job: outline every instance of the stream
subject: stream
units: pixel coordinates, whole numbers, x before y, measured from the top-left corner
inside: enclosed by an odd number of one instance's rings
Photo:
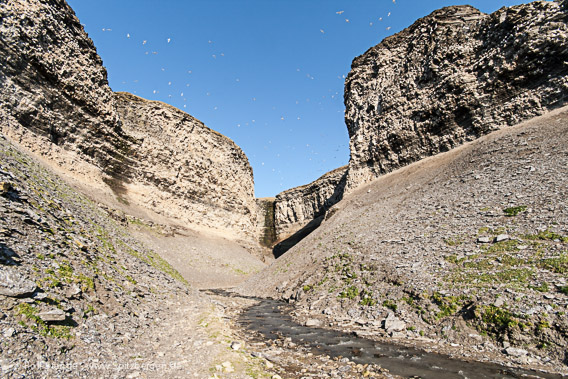
[[[467,378],[564,378],[559,374],[552,374],[507,367],[496,364],[471,361],[463,361],[440,354],[428,352],[391,343],[379,342],[337,331],[325,329],[302,326],[293,321],[286,311],[287,305],[279,301],[267,299],[258,299],[260,303],[243,311],[238,320],[239,324],[245,329],[258,332],[265,338],[274,340],[284,337],[290,337],[295,344],[309,347],[314,354],[323,354],[332,357],[346,357],[356,363],[365,364],[376,364],[387,369],[393,374],[405,377],[417,377],[426,379]],[[214,291],[217,295],[230,296],[236,295],[221,291]]]

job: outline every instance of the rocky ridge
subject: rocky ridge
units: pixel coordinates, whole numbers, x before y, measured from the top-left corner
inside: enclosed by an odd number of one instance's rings
[[[121,147],[128,143],[121,133],[120,121],[115,108],[114,96],[108,84],[106,71],[95,47],[72,10],[64,1],[58,0],[49,4],[41,1],[5,2],[0,3],[0,75],[0,102],[2,106],[2,133],[24,143],[31,134],[43,137],[44,143],[35,148],[33,141],[27,142],[28,148],[50,150],[49,143],[72,152],[108,173],[113,173],[126,158]],[[7,119],[12,121],[8,128]]]
[[[332,205],[340,201],[343,193],[344,179],[347,167],[341,167],[327,173],[313,182],[303,186],[293,188],[282,192],[277,195],[274,202],[274,215],[277,240],[285,239],[306,225],[311,221],[324,215],[327,209]]]

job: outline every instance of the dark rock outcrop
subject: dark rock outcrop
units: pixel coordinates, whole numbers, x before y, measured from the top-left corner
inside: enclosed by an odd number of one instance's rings
[[[469,6],[448,7],[434,12],[403,31],[386,39],[354,60],[345,85],[346,122],[350,138],[351,157],[349,167],[347,187],[351,189],[382,174],[421,159],[453,148],[497,129],[518,123],[564,104],[568,90],[568,32],[566,3],[540,1],[502,9],[488,16]]]

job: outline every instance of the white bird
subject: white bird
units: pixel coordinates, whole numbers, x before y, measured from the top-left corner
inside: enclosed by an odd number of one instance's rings
[[[336,14],[340,15],[345,12],[343,11],[337,11]]]
[[[147,40],[143,40],[143,44],[144,46],[147,42]]]
[[[172,38],[167,38],[167,43],[170,43],[171,39]]]
[[[390,11],[387,15],[387,17],[390,17],[391,13]]]
[[[128,38],[130,38],[130,34],[128,32],[126,36]]]
[[[373,26],[373,22],[371,22],[370,21],[369,26]]]
[[[392,28],[390,26],[385,29],[388,31]]]
[[[171,85],[173,83],[170,81],[169,80],[168,85]]]
[[[350,23],[349,19],[345,19],[345,22]]]
[[[325,33],[323,29],[320,29],[320,31],[323,35]]]

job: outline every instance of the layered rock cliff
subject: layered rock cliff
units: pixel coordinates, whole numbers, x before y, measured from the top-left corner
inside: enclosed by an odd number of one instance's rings
[[[346,81],[344,97],[346,108],[345,119],[350,139],[350,161],[348,167],[332,171],[313,183],[286,191],[277,196],[275,206],[275,224],[278,237],[289,236],[320,216],[331,206],[343,198],[343,194],[385,173],[432,155],[446,151],[500,128],[516,124],[564,104],[568,93],[568,34],[566,1],[558,2],[538,2],[502,9],[489,16],[470,6],[453,6],[436,11],[399,33],[388,38],[355,59]]]
[[[255,233],[256,211],[253,175],[252,169],[244,153],[232,140],[210,129],[197,119],[169,105],[155,101],[149,101],[127,93],[115,93],[117,108],[124,132],[132,138],[132,154],[137,166],[131,173],[131,184],[126,186],[137,192],[138,201],[150,208],[157,209],[168,217],[181,219],[185,222],[195,223],[212,228],[236,233],[240,237],[246,236],[253,237]]]
[[[3,134],[67,174],[97,191],[111,188],[121,203],[143,207],[187,225],[195,225],[219,231],[225,236],[252,241],[256,231],[256,207],[254,195],[252,170],[245,155],[233,141],[206,127],[199,121],[181,111],[161,103],[148,101],[129,94],[114,94],[108,85],[107,74],[95,47],[72,10],[64,1],[27,0],[0,2],[0,122]],[[97,199],[103,202],[106,195]]]
[[[128,144],[121,132],[120,121],[116,112],[113,93],[108,85],[106,71],[96,50],[73,11],[64,1],[58,0],[49,2],[36,0],[23,1],[4,1],[0,3],[0,101],[2,112],[2,132],[21,140],[31,133],[43,137],[50,143],[72,152],[109,173],[113,173],[121,168],[128,159],[123,155]],[[33,143],[29,142],[31,148],[38,149]],[[9,123],[13,126],[9,129],[5,127]]]
[[[313,182],[303,186],[292,188],[277,195],[274,204],[274,213],[276,234],[279,240],[284,239],[288,237],[305,226],[311,221],[324,215],[326,210],[331,206],[341,200],[343,192],[344,182],[344,178],[347,167],[344,166],[327,173]]]
[[[565,104],[568,88],[568,32],[566,3],[540,1],[499,10],[489,16],[469,6],[448,7],[434,12],[401,32],[386,39],[354,60],[345,87],[346,122],[350,138],[350,158],[347,187],[351,189],[384,173],[431,155],[448,150],[499,128],[512,125]]]

